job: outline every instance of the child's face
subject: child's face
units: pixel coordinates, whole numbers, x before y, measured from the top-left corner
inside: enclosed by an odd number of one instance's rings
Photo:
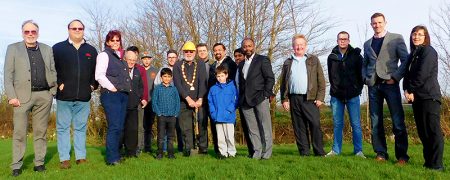
[[[172,79],[172,76],[168,74],[165,74],[161,76],[161,77],[163,84],[168,85],[169,85]]]
[[[219,83],[226,83],[226,79],[227,81],[228,74],[223,73],[219,73],[215,75],[217,76],[216,77]]]

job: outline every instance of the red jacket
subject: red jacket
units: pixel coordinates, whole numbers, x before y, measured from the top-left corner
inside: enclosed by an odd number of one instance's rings
[[[148,82],[145,68],[142,66],[138,64],[135,65],[135,66],[139,71],[142,78],[143,82],[144,85],[142,86],[144,87],[143,90],[142,100],[146,100],[148,102],[149,97],[148,96]]]

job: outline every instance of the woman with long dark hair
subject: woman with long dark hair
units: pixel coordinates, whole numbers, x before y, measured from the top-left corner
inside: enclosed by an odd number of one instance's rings
[[[424,167],[436,170],[443,170],[443,151],[444,145],[443,136],[440,124],[441,94],[438,82],[438,57],[437,53],[430,43],[430,37],[427,29],[425,26],[419,25],[412,29],[410,37],[410,44],[411,52],[409,58],[409,65],[403,82],[404,94],[406,99],[412,104],[415,122],[416,124],[418,133],[423,145],[423,156],[425,160]]]
[[[98,54],[95,74],[95,78],[101,86],[101,94],[100,99],[104,109],[108,125],[106,141],[106,157],[107,165],[118,165],[121,161],[119,150],[120,139],[123,131],[128,99],[128,94],[131,89],[131,82],[126,62],[121,60],[121,51],[122,47],[121,34],[118,30],[112,30],[106,35],[105,44],[105,50]]]

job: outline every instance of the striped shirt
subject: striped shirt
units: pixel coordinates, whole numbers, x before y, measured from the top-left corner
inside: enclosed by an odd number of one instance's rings
[[[172,116],[177,117],[180,111],[180,98],[178,92],[176,88],[172,83],[168,86],[164,86],[163,84],[160,84],[154,87],[156,88],[153,90],[152,99],[152,106],[154,113],[158,116]]]

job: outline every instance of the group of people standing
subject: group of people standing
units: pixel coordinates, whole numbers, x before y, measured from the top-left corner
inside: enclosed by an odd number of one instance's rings
[[[407,154],[408,146],[408,140],[399,82],[404,76],[403,83],[404,96],[407,102],[412,104],[414,118],[419,136],[423,144],[423,156],[425,160],[423,167],[440,171],[444,170],[443,159],[444,140],[440,124],[441,96],[440,87],[438,81],[438,56],[436,50],[431,46],[429,33],[426,27],[422,25],[415,26],[411,31],[409,44],[411,53],[408,54],[406,45],[401,35],[389,32],[385,29],[387,21],[382,13],[374,13],[371,17],[371,25],[374,32],[374,36],[364,43],[364,56],[360,55],[361,49],[349,46],[350,35],[344,31],[337,33],[337,45],[332,51],[327,60],[334,128],[334,138],[332,150],[324,156],[329,157],[341,154],[344,109],[346,105],[348,111],[353,137],[354,151],[355,155],[365,158],[362,152],[362,136],[360,124],[360,116],[359,95],[364,84],[368,85],[369,105],[369,111],[371,123],[371,139],[376,161],[384,162],[390,158],[387,151],[386,135],[384,127],[383,107],[385,100],[390,111],[395,142],[395,155],[398,165],[406,165],[411,157]]]
[[[242,40],[241,47],[234,51],[234,60],[227,55],[225,44],[215,43],[213,49],[214,63],[208,59],[208,46],[203,43],[184,42],[181,59],[176,50],[167,51],[167,64],[159,70],[151,65],[153,59],[148,51],[140,53],[135,45],[123,50],[121,33],[116,30],[109,31],[105,39],[105,50],[97,54],[96,49],[84,40],[84,24],[79,20],[73,20],[68,25],[69,38],[50,47],[37,41],[40,26],[30,19],[22,24],[23,41],[9,45],[7,50],[4,71],[5,90],[9,104],[14,107],[13,159],[11,166],[13,176],[20,176],[26,145],[28,114],[32,114],[33,137],[35,149],[34,171],[43,171],[47,144],[46,133],[53,96],[56,95],[57,115],[57,142],[61,169],[71,168],[70,157],[71,146],[70,129],[72,125],[76,164],[86,163],[86,130],[90,107],[91,92],[100,87],[100,98],[107,120],[106,159],[107,165],[119,165],[123,159],[120,150],[124,150],[125,156],[135,157],[142,151],[151,153],[152,127],[156,116],[158,129],[156,159],[163,158],[166,143],[169,158],[175,158],[173,143],[176,134],[179,152],[190,157],[192,149],[197,148],[199,154],[208,154],[208,123],[213,134],[214,151],[218,158],[235,157],[234,128],[236,121],[236,108],[239,112],[250,158],[267,159],[271,158],[273,141],[269,105],[275,95],[273,89],[275,79],[270,59],[255,52],[255,41],[249,37]],[[350,46],[350,33],[342,31],[337,34],[337,45],[332,50],[327,61],[334,129],[333,149],[328,153],[324,151],[319,108],[325,100],[325,78],[319,58],[307,52],[307,38],[303,35],[294,35],[292,39],[293,53],[284,61],[281,74],[280,95],[283,108],[290,111],[298,150],[301,156],[310,156],[311,143],[314,155],[329,157],[341,154],[344,114],[344,110],[347,106],[353,136],[354,154],[365,159],[362,149],[362,132],[360,122],[360,95],[364,84],[368,85],[372,143],[377,161],[384,162],[388,157],[383,118],[383,105],[385,99],[390,110],[395,138],[395,154],[399,165],[408,163],[408,141],[399,83],[402,78],[405,98],[412,106],[419,136],[424,146],[423,154],[426,168],[443,170],[443,136],[440,126],[440,106],[441,96],[437,76],[438,69],[437,54],[430,44],[430,36],[425,26],[415,26],[411,32],[409,55],[402,36],[385,30],[386,22],[384,14],[376,13],[371,16],[371,24],[375,35],[365,43],[363,57],[360,48]]]
[[[269,110],[269,98],[273,96],[272,89],[275,81],[270,61],[267,57],[255,54],[255,42],[251,39],[247,38],[242,41],[242,50],[236,50],[251,61],[241,62],[238,66],[232,58],[226,55],[226,46],[220,42],[213,45],[214,63],[209,63],[207,45],[201,43],[196,45],[189,41],[185,42],[182,48],[182,58],[178,60],[178,53],[172,49],[167,52],[168,65],[157,72],[150,73],[150,77],[145,75],[150,68],[142,60],[143,68],[136,64],[138,52],[137,48],[130,47],[123,51],[120,31],[113,30],[108,33],[105,39],[105,50],[97,55],[97,63],[95,67],[95,78],[101,87],[101,102],[104,108],[108,125],[106,144],[106,160],[108,165],[116,165],[121,163],[123,159],[120,153],[120,148],[125,147],[126,155],[136,157],[139,151],[138,144],[138,121],[143,120],[138,117],[138,108],[152,107],[150,111],[144,111],[143,119],[145,128],[152,128],[152,123],[145,123],[149,118],[157,117],[158,137],[156,159],[163,159],[164,144],[167,144],[168,158],[175,158],[173,144],[176,128],[178,140],[178,149],[186,157],[190,156],[192,151],[198,144],[198,154],[208,154],[208,124],[211,124],[211,128],[215,153],[221,158],[233,157],[237,154],[234,142],[234,126],[236,119],[235,109],[240,105],[248,128],[249,141],[253,148],[252,158],[261,159],[267,159],[271,157],[272,149],[271,124]],[[151,142],[145,145],[144,151],[151,151]],[[235,77],[239,81],[239,92],[236,86]],[[150,142],[144,138],[144,144]]]

